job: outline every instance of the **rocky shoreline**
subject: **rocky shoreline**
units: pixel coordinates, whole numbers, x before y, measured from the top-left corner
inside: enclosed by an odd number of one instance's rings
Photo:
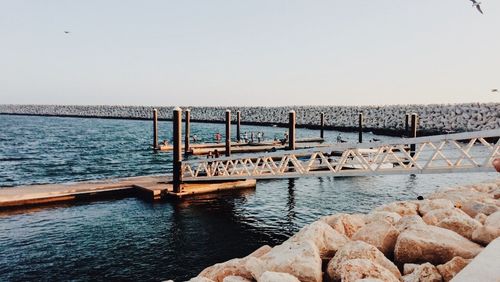
[[[404,129],[405,113],[419,113],[419,131],[422,135],[440,133],[474,131],[500,128],[500,103],[466,103],[462,104],[405,105],[367,106],[302,106],[268,107],[184,107],[181,108],[191,110],[191,120],[201,122],[224,122],[225,109],[229,109],[234,112],[241,111],[242,124],[285,126],[288,121],[288,113],[291,109],[296,111],[297,127],[317,128],[319,124],[319,113],[325,112],[325,128],[346,131],[356,130],[358,125],[358,113],[363,111],[365,131],[372,131],[377,134],[394,135],[401,135]],[[54,116],[108,118],[133,119],[152,119],[152,108],[158,108],[160,120],[171,120],[173,107],[155,106],[106,106],[52,105],[0,105],[0,114]]]
[[[326,216],[304,227],[296,234],[279,246],[263,246],[246,257],[234,259],[208,267],[190,282],[239,282],[244,281],[273,282],[364,281],[449,281],[491,242],[500,235],[500,178],[494,181],[471,185],[441,189],[422,200],[394,202],[377,207],[367,214],[337,214]]]

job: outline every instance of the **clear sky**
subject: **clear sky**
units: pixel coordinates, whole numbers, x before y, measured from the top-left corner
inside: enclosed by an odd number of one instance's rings
[[[500,88],[500,0],[482,0],[483,15],[473,8],[468,0],[358,0],[339,1],[245,0],[113,1],[42,1],[0,0],[0,104],[113,104],[136,105],[354,105],[381,104],[484,102],[500,102],[500,93],[492,93],[491,88]]]

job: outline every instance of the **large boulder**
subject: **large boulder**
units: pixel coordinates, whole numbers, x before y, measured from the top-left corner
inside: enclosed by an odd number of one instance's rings
[[[433,210],[440,209],[450,209],[454,208],[454,206],[453,202],[447,199],[425,199],[427,200],[419,201],[418,204],[418,210],[419,214],[423,216],[429,212]]]
[[[398,213],[386,211],[373,211],[365,216],[365,224],[369,224],[374,222],[378,222],[383,220],[388,222],[394,225],[395,224],[401,219],[401,215],[398,214]]]
[[[334,214],[336,215],[326,216],[321,218],[320,221],[326,222],[329,225],[335,230],[344,235],[350,238],[358,229],[365,225],[364,219],[364,215],[356,214]]]
[[[474,258],[483,248],[479,245],[468,240],[456,233],[447,229],[429,225],[414,225],[399,234],[394,252],[395,260],[400,263],[420,263],[429,262],[435,265],[445,263],[456,256],[460,256],[464,258]]]
[[[213,282],[215,281],[208,278],[204,277],[194,277],[187,281],[190,282]]]
[[[492,199],[493,196],[487,193],[479,192],[473,188],[469,187],[458,187],[454,188],[450,188],[439,191],[432,194],[427,198],[432,199],[447,199],[453,202],[455,206],[462,206],[466,201],[476,200],[480,201],[486,199]]]
[[[500,211],[499,211],[492,214],[485,219],[484,225],[476,229],[472,234],[472,240],[476,242],[484,245],[488,244],[495,239],[500,236]]]
[[[365,242],[374,246],[378,249],[387,257],[392,257],[396,241],[399,234],[397,230],[393,225],[383,219],[382,221],[374,222],[366,225],[360,229],[352,236],[352,240],[359,240]]]
[[[309,240],[314,242],[320,253],[321,258],[330,258],[334,256],[337,250],[348,242],[349,238],[335,230],[329,225],[323,221],[317,221],[313,223],[304,227],[296,234],[286,241],[293,242],[297,242]]]
[[[437,226],[451,230],[461,235],[470,240],[472,239],[472,234],[475,229],[481,227],[481,223],[476,220],[472,218],[461,210],[457,208],[450,209],[439,209],[433,210],[427,213],[422,219],[428,224]]]
[[[459,256],[455,257],[451,260],[444,264],[438,265],[437,268],[442,277],[445,282],[449,281],[468,264],[471,260],[472,259],[465,259]]]
[[[249,258],[254,258],[259,257],[265,254],[271,250],[271,247],[267,245],[261,247],[246,257],[233,259],[222,263],[218,263],[209,267],[205,268],[198,276],[207,278],[217,282],[222,282],[226,276],[240,276],[244,278],[251,279],[253,278],[251,273],[247,270],[245,266],[246,262]]]
[[[404,274],[405,274],[402,278],[404,282],[441,282],[442,280],[441,276],[436,267],[429,263],[419,264],[404,264]]]
[[[416,215],[412,215],[410,216],[405,216],[400,219],[394,226],[398,231],[400,233],[414,225],[426,225],[426,224],[420,216]]]
[[[247,260],[244,268],[249,270],[254,280],[258,280],[265,271],[281,272],[288,273],[296,277],[301,281],[305,282],[322,281],[322,270],[321,272],[322,261],[320,257],[319,251],[314,242],[307,240],[299,242],[291,241],[274,247],[271,251],[258,258],[252,257]]]
[[[283,273],[277,272],[265,271],[260,277],[257,281],[258,282],[300,282],[297,278],[287,273]]]
[[[328,263],[327,268],[327,273],[329,278],[335,281],[341,280],[341,272],[340,274],[341,265],[343,262],[354,259],[367,259],[385,268],[391,272],[395,277],[399,279],[401,275],[397,267],[389,260],[375,247],[362,241],[353,241],[348,243],[338,250],[332,260]]]
[[[474,200],[464,201],[461,206],[460,208],[471,217],[475,217],[477,214],[481,213],[487,215],[488,215],[492,214],[496,212],[500,209],[497,205],[498,200],[492,199],[484,199],[482,200]]]
[[[342,262],[338,271],[340,276],[340,281],[345,282],[354,282],[366,278],[379,279],[383,281],[390,282],[399,282],[398,278],[386,268],[368,259],[353,259]]]
[[[226,276],[223,280],[223,282],[252,282],[252,280],[239,276],[235,276],[231,275],[232,276]]]
[[[376,211],[385,211],[394,212],[399,214],[402,216],[414,215],[418,215],[418,204],[414,202],[406,201],[398,201],[400,202],[395,202],[383,205],[378,207],[373,210]]]

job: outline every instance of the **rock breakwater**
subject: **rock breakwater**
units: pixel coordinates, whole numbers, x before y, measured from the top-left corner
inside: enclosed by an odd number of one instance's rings
[[[449,281],[491,242],[500,236],[500,179],[492,182],[442,189],[428,196],[426,200],[404,201],[391,203],[377,207],[370,214],[336,214],[324,217],[304,227],[296,234],[280,245],[274,247],[264,246],[244,258],[234,259],[208,267],[190,281],[224,282],[235,281],[301,281],[305,282],[334,281]]]
[[[191,117],[194,121],[211,122],[223,122],[225,110],[229,109],[234,112],[241,111],[242,122],[248,124],[268,124],[285,125],[288,121],[287,113],[291,110],[296,110],[297,126],[314,128],[319,126],[319,116],[320,112],[325,112],[325,124],[327,128],[343,130],[352,130],[356,128],[358,123],[358,113],[363,111],[366,130],[400,134],[404,128],[405,113],[417,113],[419,117],[419,129],[423,132],[458,132],[494,129],[500,128],[500,103],[465,103],[463,104],[406,105],[368,106],[301,106],[279,107],[182,107],[191,109]],[[133,106],[91,106],[69,105],[0,105],[0,114],[38,115],[111,118],[142,119],[152,119],[152,108],[158,108],[160,119],[171,120],[173,107]]]

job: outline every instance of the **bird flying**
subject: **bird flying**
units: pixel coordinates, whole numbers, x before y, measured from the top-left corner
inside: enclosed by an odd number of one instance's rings
[[[470,0],[472,3],[474,8],[475,7],[476,7],[478,11],[482,14],[483,14],[483,13],[480,6],[481,4],[481,2],[477,2],[476,0]]]
[[[497,89],[492,89],[491,92],[499,92],[499,90]]]
[[[71,32],[69,31],[64,31],[65,34],[69,34]]]

